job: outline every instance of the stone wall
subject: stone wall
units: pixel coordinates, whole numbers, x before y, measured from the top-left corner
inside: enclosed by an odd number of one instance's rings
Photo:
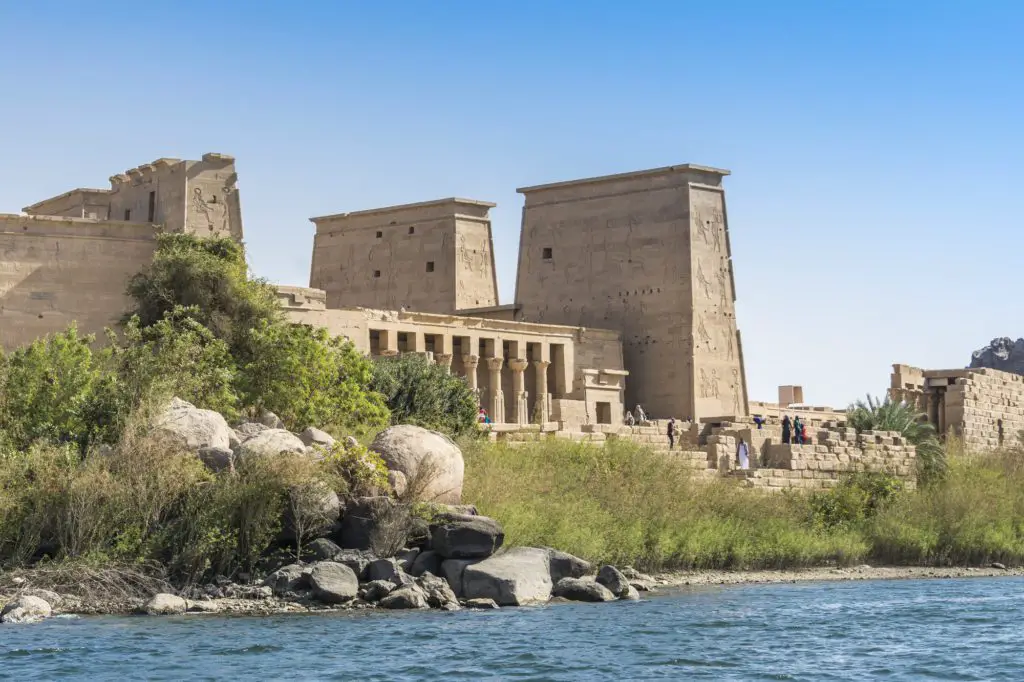
[[[495,204],[461,199],[442,200],[312,218],[316,226],[310,281],[311,287],[325,290],[328,308],[360,307],[451,314],[461,309],[496,306],[498,302],[489,210]]]
[[[649,414],[661,417],[747,414],[747,401],[741,349],[735,321],[733,281],[722,179],[728,172],[696,166],[681,166],[519,189],[525,198],[515,299],[525,319],[538,322],[615,329],[622,333],[624,362],[631,375],[626,392],[628,405],[643,404]]]
[[[75,321],[81,333],[102,334],[104,327],[115,324],[131,304],[124,293],[128,279],[150,262],[155,249],[154,232],[150,226],[115,221],[33,216],[0,215],[0,347],[8,350],[28,343],[41,336],[58,331]]]

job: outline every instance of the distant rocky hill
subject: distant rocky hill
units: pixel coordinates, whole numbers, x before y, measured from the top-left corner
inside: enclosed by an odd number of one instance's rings
[[[990,368],[1024,375],[1024,338],[1020,338],[1015,341],[1008,337],[993,339],[987,346],[973,352],[970,368]]]

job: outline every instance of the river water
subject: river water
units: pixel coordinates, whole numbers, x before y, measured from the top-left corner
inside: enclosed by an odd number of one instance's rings
[[[516,680],[855,680],[893,679],[960,680],[1024,679],[1024,578],[880,581],[737,586],[683,590],[633,603],[565,604],[496,611],[325,614],[270,617],[221,617],[217,616],[56,618],[36,625],[0,625],[0,674],[2,678],[121,680],[147,679]]]

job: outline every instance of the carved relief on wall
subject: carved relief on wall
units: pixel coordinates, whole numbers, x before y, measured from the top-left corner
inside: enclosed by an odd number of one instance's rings
[[[204,220],[207,228],[211,233],[214,229],[214,212],[210,204],[203,198],[202,188],[198,187],[194,187],[192,193],[192,208],[195,216]]]
[[[726,360],[734,360],[735,352],[735,345],[733,336],[734,336],[730,328],[726,328],[724,332],[726,339]]]
[[[702,398],[718,399],[720,397],[719,378],[717,374],[717,370],[713,368],[710,371],[710,375],[704,368],[700,368],[700,394]]]
[[[735,412],[735,415],[743,414],[741,392],[741,383],[738,368],[733,368],[732,371],[733,378],[731,388],[733,396],[733,404]]]
[[[712,297],[712,292],[711,290],[712,286],[710,281],[706,276],[701,265],[698,261],[697,278],[698,284],[703,291],[706,298],[711,299]]]
[[[718,292],[720,297],[720,301],[723,311],[727,309],[729,301],[729,296],[726,273],[724,269],[720,268],[716,273],[716,277],[718,284]]]
[[[706,328],[703,317],[701,317],[698,322],[697,334],[698,342],[702,345],[706,345],[709,350],[714,350],[711,337]]]

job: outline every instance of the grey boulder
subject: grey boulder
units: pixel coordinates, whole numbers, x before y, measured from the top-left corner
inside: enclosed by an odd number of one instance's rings
[[[614,601],[617,597],[604,586],[595,581],[582,578],[564,577],[554,587],[551,595],[573,601],[594,602]]]
[[[329,603],[342,603],[357,597],[359,590],[359,584],[358,579],[353,570],[344,564],[333,562],[319,562],[312,567],[307,576],[316,598],[321,601]]]
[[[467,599],[488,598],[503,606],[509,605],[517,606],[548,601],[553,587],[550,574],[548,551],[538,548],[516,547],[473,564],[466,566],[462,574],[462,596]]]
[[[218,412],[197,408],[193,405],[178,398],[173,398],[164,410],[154,419],[153,430],[192,452],[197,452],[204,448],[215,448],[223,450],[230,450],[231,430],[224,418]]]
[[[592,567],[590,563],[571,554],[550,548],[545,548],[549,555],[549,567],[553,584],[557,584],[561,580],[566,577],[579,578],[589,573]]]
[[[443,575],[442,568],[442,564],[444,560],[438,553],[432,550],[428,550],[419,553],[415,558],[409,571],[412,576],[417,577],[425,573],[431,573],[437,576]]]
[[[434,608],[440,608],[448,610],[458,610],[458,599],[445,579],[436,576],[430,573],[425,573],[417,579],[416,583],[421,589],[426,596],[427,601],[430,606]]]
[[[13,624],[37,622],[50,616],[52,612],[50,603],[38,596],[23,594],[8,602],[0,613],[0,622]]]
[[[306,447],[319,447],[328,450],[336,444],[336,439],[328,433],[314,427],[308,427],[297,436],[303,443]]]
[[[187,604],[186,600],[179,596],[166,593],[159,593],[152,597],[143,607],[143,611],[148,615],[176,615],[185,613],[187,609]]]
[[[426,597],[421,588],[416,585],[409,585],[395,590],[381,600],[379,604],[382,608],[391,609],[425,609],[429,607]]]
[[[308,584],[308,568],[297,563],[281,567],[266,577],[263,582],[263,585],[269,587],[275,595],[280,595],[290,592],[295,592],[305,588]]]
[[[397,425],[381,431],[369,448],[380,455],[390,471],[399,471],[405,476],[407,486],[413,486],[418,492],[417,501],[459,504],[461,498],[464,474],[464,460],[460,449],[451,439],[440,433],[411,425]]]
[[[395,584],[387,580],[376,580],[367,583],[360,588],[360,597],[367,602],[377,602],[387,596],[396,589]]]
[[[203,447],[198,450],[198,456],[205,466],[213,472],[230,471],[234,471],[234,453],[230,448],[212,447]]]
[[[613,566],[609,565],[604,565],[599,570],[597,575],[596,582],[604,586],[617,597],[623,597],[627,596],[631,587],[629,582],[625,576]]]
[[[253,459],[267,457],[274,457],[284,453],[305,454],[306,449],[301,440],[293,434],[283,429],[267,429],[243,441],[239,448],[238,457],[242,462]]]

